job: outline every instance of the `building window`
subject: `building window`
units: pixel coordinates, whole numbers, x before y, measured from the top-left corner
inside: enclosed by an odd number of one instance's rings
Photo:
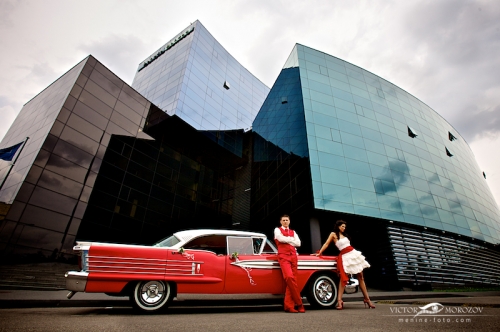
[[[414,138],[418,136],[418,135],[415,130],[408,126],[407,125],[408,131],[408,135],[412,138]]]
[[[448,132],[448,137],[450,141],[452,141],[456,140],[456,137],[450,132]]]
[[[446,154],[450,157],[451,157],[454,155],[445,147]]]
[[[377,88],[377,90],[378,96],[384,99],[385,99],[385,96],[382,90]]]

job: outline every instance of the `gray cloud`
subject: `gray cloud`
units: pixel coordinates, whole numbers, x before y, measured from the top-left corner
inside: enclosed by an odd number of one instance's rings
[[[488,1],[427,1],[416,4],[407,14],[405,18],[408,23],[404,32],[408,37],[407,45],[414,44],[415,58],[421,59],[421,72],[413,72],[415,78],[420,80],[414,84],[426,96],[426,102],[452,124],[466,140],[471,141],[480,136],[500,133],[500,95],[491,92],[500,91],[500,75],[491,75],[492,72],[500,73],[500,34],[500,2]],[[424,96],[415,95],[420,98]]]
[[[79,50],[92,55],[127,83],[131,84],[137,68],[140,62],[144,60],[149,54],[145,54],[145,49],[149,48],[141,39],[135,36],[126,36],[108,35],[107,37],[98,41],[83,44],[78,47]],[[151,49],[151,54],[154,50],[156,49]],[[161,46],[160,44],[157,48]]]
[[[500,134],[500,103],[494,109],[481,111],[477,110],[469,111],[470,112],[463,111],[460,117],[457,117],[454,122],[455,127],[458,129],[462,136],[472,138],[480,138],[485,135],[494,137]]]
[[[3,28],[8,28],[13,26],[13,20],[12,16],[16,9],[16,4],[18,7],[20,3],[24,3],[24,1],[8,0],[3,0],[1,1],[0,2],[0,27]]]
[[[11,102],[6,96],[0,95],[0,108],[11,104]]]
[[[33,66],[29,68],[28,67],[24,68],[30,71],[26,76],[26,79],[32,80],[34,79],[40,82],[40,83],[50,81],[54,81],[58,78],[59,74],[55,71],[51,65],[45,62],[38,62],[33,64]]]

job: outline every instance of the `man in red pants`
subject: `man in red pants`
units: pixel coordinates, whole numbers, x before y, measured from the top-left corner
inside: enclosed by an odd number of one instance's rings
[[[275,229],[274,236],[278,249],[278,259],[286,285],[286,291],[284,301],[284,308],[286,312],[295,313],[299,312],[304,313],[305,311],[296,281],[297,275],[297,263],[298,263],[296,247],[300,247],[301,242],[297,234],[293,230],[289,229],[290,219],[288,215],[283,215],[280,220],[281,226]]]

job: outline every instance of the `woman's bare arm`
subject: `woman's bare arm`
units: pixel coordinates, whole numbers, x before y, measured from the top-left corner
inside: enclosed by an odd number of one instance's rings
[[[329,236],[328,238],[321,248],[318,253],[314,254],[317,256],[320,256],[324,250],[326,250],[331,242],[333,241],[335,244],[337,241],[337,237],[335,233],[333,231]]]

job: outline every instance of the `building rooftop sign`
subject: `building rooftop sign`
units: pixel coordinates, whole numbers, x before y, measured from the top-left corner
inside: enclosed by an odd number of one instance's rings
[[[175,38],[168,42],[150,57],[141,63],[138,68],[138,72],[145,68],[146,67],[151,63],[154,61],[164,53],[175,45],[187,36],[194,30],[194,26],[189,27],[187,30],[180,34]]]

